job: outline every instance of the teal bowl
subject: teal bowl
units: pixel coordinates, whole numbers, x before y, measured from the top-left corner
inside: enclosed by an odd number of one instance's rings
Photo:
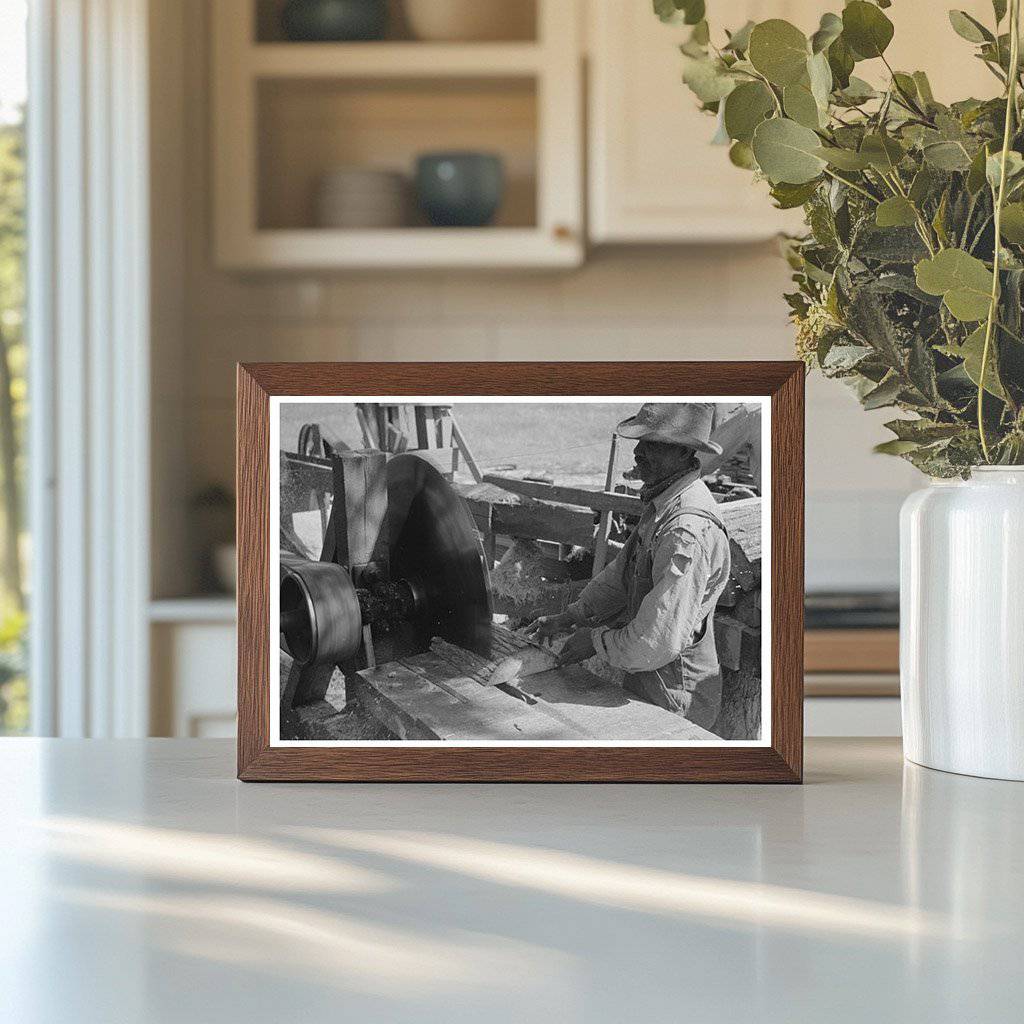
[[[424,154],[417,159],[415,180],[418,202],[432,225],[440,227],[480,227],[491,223],[503,198],[505,182],[503,161],[499,155],[479,152],[439,152]]]
[[[312,42],[366,41],[378,40],[383,37],[387,27],[387,0],[288,0],[281,12],[281,25],[286,38],[293,41]]]

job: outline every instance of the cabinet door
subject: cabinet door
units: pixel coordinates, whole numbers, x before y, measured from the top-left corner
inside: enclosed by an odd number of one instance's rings
[[[688,37],[688,27],[662,24],[653,13],[650,0],[591,0],[589,15],[589,166],[590,236],[594,242],[697,242],[759,239],[800,226],[799,211],[782,213],[770,205],[766,184],[753,182],[751,174],[730,164],[726,147],[709,145],[716,129],[715,119],[699,111],[695,99],[682,82],[679,44]],[[781,17],[792,21],[808,32],[816,28],[822,4],[805,0],[740,0],[712,7],[713,31],[739,28],[745,21]]]
[[[800,227],[799,211],[783,213],[770,206],[765,185],[752,182],[750,173],[731,166],[725,148],[709,145],[716,128],[714,119],[700,112],[692,95],[682,83],[678,44],[688,36],[688,27],[662,24],[654,15],[649,0],[589,0],[589,169],[590,235],[593,242],[690,242],[758,239]],[[885,11],[897,29],[887,56],[895,69],[927,71],[936,97],[946,103],[971,96],[986,98],[998,94],[999,83],[973,55],[974,47],[954,34],[944,8],[904,0]],[[710,6],[714,32],[741,26],[747,19],[786,18],[810,34],[824,9],[841,10],[842,4],[807,0],[737,0]],[[989,0],[965,0],[957,5],[991,27],[992,9]],[[879,84],[889,76],[878,60],[859,65],[857,74]]]

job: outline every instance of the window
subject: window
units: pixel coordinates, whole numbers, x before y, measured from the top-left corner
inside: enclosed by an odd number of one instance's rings
[[[25,253],[26,249],[25,192],[26,31],[27,4],[22,0],[0,0],[0,734],[25,733],[29,724],[29,696],[27,666],[27,630],[26,559],[29,554],[24,510],[25,474],[24,442],[27,410],[25,323]]]

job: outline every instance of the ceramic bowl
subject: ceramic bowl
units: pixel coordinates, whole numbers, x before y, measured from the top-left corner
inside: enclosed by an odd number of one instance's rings
[[[290,40],[308,42],[339,41],[368,41],[383,38],[387,25],[387,0],[288,0],[281,12],[281,22],[285,37]]]
[[[404,9],[409,26],[416,38],[427,41],[486,41],[531,39],[535,37],[535,3],[531,0],[404,0]]]
[[[478,152],[440,152],[421,155],[417,161],[416,172],[416,194],[421,207],[433,226],[474,227],[487,225],[492,221],[502,200],[504,189],[504,169],[501,157],[495,154]]]
[[[315,222],[321,228],[395,228],[405,226],[409,219],[409,184],[406,176],[394,171],[355,167],[351,168],[338,168],[325,174],[320,181],[314,200]]]

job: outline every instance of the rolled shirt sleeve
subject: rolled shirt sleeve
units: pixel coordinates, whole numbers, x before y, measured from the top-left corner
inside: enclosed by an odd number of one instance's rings
[[[709,557],[703,546],[689,530],[681,527],[666,531],[658,540],[653,559],[653,587],[643,600],[634,618],[620,628],[594,628],[592,632],[595,648],[611,665],[628,672],[648,671],[668,665],[682,650],[691,645],[703,619],[701,611],[711,572]]]
[[[628,597],[624,574],[627,557],[627,545],[620,549],[615,558],[596,576],[587,585],[576,600],[565,609],[577,624],[609,621],[626,609]]]

